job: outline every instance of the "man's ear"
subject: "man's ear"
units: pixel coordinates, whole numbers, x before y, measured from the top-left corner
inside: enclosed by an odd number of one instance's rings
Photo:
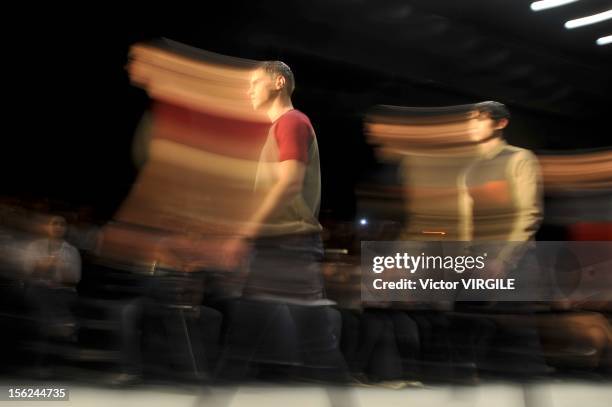
[[[280,90],[284,88],[286,84],[286,82],[285,78],[281,75],[277,75],[275,81],[275,86],[276,90]]]
[[[494,128],[495,130],[499,130],[503,129],[508,126],[509,120],[506,118],[501,118],[503,119],[498,120]]]

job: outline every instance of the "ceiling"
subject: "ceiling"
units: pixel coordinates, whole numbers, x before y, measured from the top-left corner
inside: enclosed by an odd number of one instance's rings
[[[612,33],[612,20],[590,26],[567,30],[563,25],[566,20],[603,11],[610,7],[609,1],[584,0],[556,9],[532,12],[527,0],[472,0],[450,1],[412,0],[369,1],[365,0],[312,0],[308,2],[290,1],[271,1],[262,3],[253,13],[259,16],[241,32],[248,35],[250,44],[259,45],[274,43],[276,47],[288,48],[328,59],[343,61],[390,75],[442,87],[477,97],[495,98],[516,105],[551,113],[581,118],[597,117],[612,107],[612,45],[599,46],[594,43],[597,38]]]

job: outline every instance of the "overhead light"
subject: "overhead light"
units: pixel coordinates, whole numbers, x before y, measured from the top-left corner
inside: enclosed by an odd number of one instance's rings
[[[607,11],[593,15],[589,16],[568,21],[564,24],[566,29],[571,29],[600,22],[605,21],[612,18],[612,10],[607,10]]]
[[[531,3],[530,8],[531,6],[531,10],[535,11],[539,11],[556,7],[576,2],[577,0],[540,0],[542,1],[538,1]]]
[[[596,40],[597,45],[604,45],[611,44],[612,42],[612,35],[608,35],[600,38]]]

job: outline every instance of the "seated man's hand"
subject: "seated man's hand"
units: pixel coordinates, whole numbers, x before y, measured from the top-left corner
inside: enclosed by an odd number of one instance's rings
[[[37,265],[39,269],[44,269],[48,270],[58,265],[58,258],[55,256],[46,256],[38,261]]]

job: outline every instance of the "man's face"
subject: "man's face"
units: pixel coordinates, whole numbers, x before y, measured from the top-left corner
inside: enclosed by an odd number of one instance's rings
[[[275,86],[274,79],[262,69],[255,69],[251,75],[248,95],[255,110],[261,109],[270,103],[278,91]]]
[[[488,112],[476,112],[475,117],[471,119],[471,133],[470,133],[472,141],[478,142],[486,139],[492,136],[495,131],[504,128],[508,123],[507,119],[502,119],[498,121],[493,120]]]
[[[66,224],[65,220],[61,217],[56,216],[51,218],[47,226],[47,232],[50,238],[61,238],[65,235],[66,231]]]

